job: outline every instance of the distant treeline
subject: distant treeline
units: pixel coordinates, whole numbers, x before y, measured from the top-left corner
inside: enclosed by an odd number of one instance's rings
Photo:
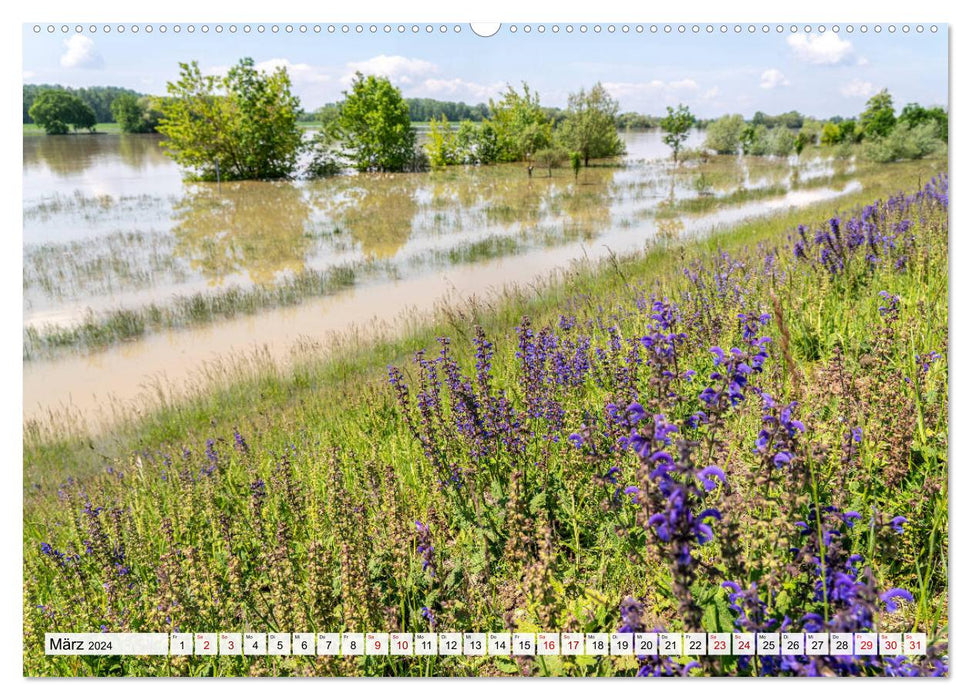
[[[81,88],[65,87],[60,85],[42,84],[25,84],[23,88],[23,123],[27,124],[35,121],[29,116],[29,111],[38,95],[44,91],[53,90],[66,92],[79,98],[93,110],[97,123],[112,123],[116,121],[111,109],[111,104],[120,96],[130,96],[136,98],[142,97],[142,94],[134,90],[119,87],[101,86]]]
[[[456,122],[467,120],[478,122],[489,117],[489,108],[487,104],[483,103],[471,106],[463,102],[456,102],[442,101],[426,98],[406,98],[410,116],[413,122],[427,122],[434,118],[437,119],[444,115],[447,121]]]
[[[111,86],[99,86],[78,88],[47,84],[25,84],[23,88],[23,124],[34,123],[28,112],[40,93],[46,90],[63,91],[76,96],[93,110],[97,123],[116,123],[117,119],[111,108],[112,102],[125,95],[136,99],[149,96],[131,89]],[[463,121],[481,122],[491,117],[489,105],[485,103],[470,105],[464,102],[445,101],[428,98],[405,98],[412,122],[427,122],[444,117],[445,121],[457,123]],[[758,110],[746,123],[771,129],[781,126],[789,129],[798,130],[811,123],[830,123],[836,125],[853,120],[837,116],[819,120],[794,110],[776,115],[770,115]],[[662,117],[629,111],[616,115],[616,125],[619,130],[659,128]],[[299,109],[298,121],[305,123],[327,123],[339,110],[339,103],[329,103],[315,110]],[[542,107],[543,113],[558,126],[566,117],[567,111],[559,107]],[[715,120],[696,119],[693,125],[697,128],[704,129]]]
[[[433,120],[440,120],[444,115],[445,121],[457,123],[463,121],[482,122],[492,117],[488,104],[484,103],[469,105],[463,102],[442,101],[428,98],[405,98],[412,122],[429,122]],[[659,128],[662,117],[629,111],[616,115],[616,125],[619,130]],[[312,112],[301,110],[299,122],[329,122],[339,111],[340,103],[329,103]],[[562,107],[541,107],[547,118],[553,121],[554,125],[558,125],[567,117],[567,110]],[[798,115],[800,127],[802,122],[802,116],[797,113],[789,113],[775,117],[769,117],[761,113],[756,113],[756,120],[760,115],[771,123],[794,114]],[[712,120],[696,119],[695,125],[699,128],[703,128]]]
[[[455,122],[467,121],[480,122],[489,117],[489,106],[484,103],[469,105],[463,102],[442,101],[429,98],[406,98],[410,119],[414,122],[428,122],[434,119],[440,119],[443,115],[448,122]],[[339,103],[329,103],[312,112],[302,111],[299,120],[303,122],[328,122],[330,118],[339,111]]]

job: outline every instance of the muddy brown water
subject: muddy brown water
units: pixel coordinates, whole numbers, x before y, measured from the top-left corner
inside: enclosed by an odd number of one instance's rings
[[[835,175],[833,163],[819,160],[719,158],[701,166],[674,168],[657,131],[624,133],[628,154],[616,164],[584,169],[577,180],[567,168],[535,171],[531,180],[520,165],[462,168],[411,175],[349,175],[311,182],[186,183],[153,136],[24,136],[24,326],[72,325],[91,312],[166,302],[174,295],[217,291],[227,286],[271,286],[305,270],[371,265],[381,273],[357,276],[355,286],[287,308],[266,309],[249,316],[153,334],[99,351],[82,351],[24,362],[24,419],[40,419],[60,409],[107,414],[107,405],[135,409],[156,383],[185,387],[208,363],[262,349],[269,357],[285,362],[296,342],[379,322],[393,328],[407,314],[430,310],[444,295],[454,299],[486,295],[508,284],[527,283],[581,257],[594,259],[643,247],[665,229],[693,236],[756,215],[835,197],[860,184],[852,179],[825,187],[799,185]],[[774,188],[783,194],[718,208],[709,214],[657,217],[659,207],[697,196],[702,188],[718,198],[742,188]],[[698,145],[704,136],[696,131],[688,145]]]

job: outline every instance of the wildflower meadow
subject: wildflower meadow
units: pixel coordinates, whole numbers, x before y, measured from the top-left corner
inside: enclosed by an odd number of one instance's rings
[[[639,276],[618,266],[609,294],[578,287],[563,295],[555,313],[538,318],[525,314],[503,328],[456,316],[450,333],[386,368],[383,381],[352,388],[323,383],[311,390],[318,404],[283,397],[281,406],[301,420],[261,421],[239,404],[239,421],[193,418],[209,431],[202,439],[170,431],[90,473],[24,487],[24,673],[29,675],[562,676],[920,676],[948,674],[948,177],[943,174],[906,190],[791,226],[778,223],[739,245],[672,244],[662,251],[664,274]],[[152,632],[518,631],[927,632],[927,656],[777,656],[49,657],[43,653],[44,632]]]

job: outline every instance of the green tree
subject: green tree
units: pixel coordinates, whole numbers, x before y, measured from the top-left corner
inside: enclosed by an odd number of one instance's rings
[[[886,137],[892,130],[896,122],[892,99],[887,89],[883,89],[868,100],[864,111],[860,116],[860,126],[865,138]]]
[[[823,126],[820,138],[820,142],[822,145],[831,146],[841,143],[843,137],[839,125],[832,122],[826,122]]]
[[[492,125],[486,122],[480,123],[475,123],[469,120],[463,120],[459,125],[455,137],[455,145],[458,156],[458,162],[466,164],[487,164],[495,162],[498,156],[497,142],[495,131]]]
[[[539,150],[552,145],[553,129],[553,121],[549,119],[539,102],[539,95],[531,90],[524,81],[522,95],[509,85],[499,102],[490,101],[491,118],[488,122],[495,131],[498,151],[498,160],[505,162],[526,161],[531,164],[532,155]]]
[[[556,146],[540,149],[535,155],[535,160],[540,167],[545,167],[548,171],[548,176],[552,178],[552,169],[559,166],[565,161],[568,156],[568,152],[561,148]]]
[[[161,144],[177,163],[190,171],[195,179],[211,181],[218,177],[229,180],[293,178],[302,146],[302,133],[296,119],[300,111],[298,98],[291,93],[291,83],[285,68],[280,67],[270,74],[256,69],[252,59],[244,58],[223,77],[202,74],[196,62],[180,64],[180,79],[168,85],[169,98],[162,102],[162,117],[157,128],[167,139]]]
[[[944,143],[948,143],[949,131],[949,118],[948,113],[943,107],[933,107],[928,110],[928,115],[935,121],[937,126],[938,136]]]
[[[928,120],[929,116],[928,110],[917,103],[908,103],[901,111],[898,121],[908,127],[912,128]]]
[[[779,115],[774,119],[774,126],[784,126],[790,129],[798,129],[802,128],[804,121],[804,116],[797,111],[793,110]]]
[[[580,154],[574,151],[570,153],[570,157],[571,167],[574,173],[575,179],[576,181],[578,178],[582,161]]]
[[[134,133],[141,131],[141,117],[137,102],[137,97],[130,95],[124,95],[117,98],[112,102],[111,107],[112,114],[114,119],[119,125],[124,132]]]
[[[318,109],[312,116],[312,121],[314,119],[322,124],[324,128],[328,128],[331,125],[336,122],[340,115],[340,107],[338,104],[330,103]]]
[[[938,131],[938,137],[946,143],[948,138],[948,117],[947,113],[943,108],[939,107],[926,108],[916,103],[909,103],[902,110],[897,121],[912,129],[924,123],[933,122],[936,124]]]
[[[806,118],[800,131],[803,136],[805,146],[813,145],[817,145],[819,142],[822,125],[819,121],[811,118]]]
[[[387,78],[357,73],[349,91],[344,91],[345,98],[336,124],[346,157],[358,171],[382,171],[399,172],[411,168],[415,160],[416,135],[411,123],[408,104]]]
[[[93,110],[96,123],[112,122],[114,118],[110,108],[111,103],[121,95],[130,95],[136,97],[142,97],[139,93],[129,89],[115,87],[97,86],[77,88],[46,84],[24,84],[23,89],[23,122],[28,124],[32,121],[29,115],[30,108],[39,94],[48,90],[60,90],[76,96]]]
[[[900,160],[918,159],[935,152],[944,147],[942,142],[938,135],[938,126],[932,121],[928,120],[913,127],[901,122],[896,124],[887,136],[866,140],[863,145],[862,152],[864,158],[878,162],[890,162]]]
[[[768,152],[773,155],[782,157],[787,156],[796,148],[797,137],[790,128],[783,126],[778,126],[768,132]],[[804,142],[799,149],[800,153],[805,144]]]
[[[111,105],[111,111],[115,122],[119,124],[123,132],[130,133],[149,133],[155,131],[162,116],[160,103],[155,99],[147,96],[139,97],[129,94],[124,94],[114,99]]]
[[[677,108],[667,107],[667,115],[661,119],[660,126],[664,133],[663,140],[672,150],[674,161],[678,163],[678,156],[696,120],[686,105],[679,104]]]
[[[429,123],[428,140],[425,145],[431,167],[436,168],[456,164],[462,161],[457,136],[443,113],[439,121],[432,117]]]
[[[747,155],[760,156],[764,155],[769,151],[768,130],[764,124],[757,125],[747,125],[743,127],[740,136],[740,142],[743,154]]]
[[[806,146],[811,143],[811,138],[805,129],[801,129],[795,137],[793,146],[797,155],[801,155]]]
[[[81,129],[87,129],[92,130],[96,123],[96,118],[93,110],[78,97],[64,90],[53,89],[44,91],[37,95],[29,110],[29,116],[37,124],[43,128],[47,134],[66,134],[71,126],[75,131]]]
[[[737,154],[740,145],[742,132],[745,126],[744,118],[739,114],[726,115],[716,120],[709,125],[706,131],[705,147],[715,151],[720,154]]]
[[[307,146],[310,156],[303,173],[303,177],[310,179],[318,179],[339,175],[347,166],[340,151],[340,145],[335,139],[332,131],[324,127],[313,136]]]
[[[569,96],[567,112],[559,132],[562,143],[570,149],[581,154],[585,165],[589,165],[590,158],[602,158],[620,155],[624,151],[623,143],[617,132],[616,122],[618,110],[618,104],[609,94],[599,81],[587,92],[583,89]]]
[[[848,119],[841,121],[838,125],[840,136],[840,143],[856,143],[861,139],[863,134],[860,127],[855,119]]]

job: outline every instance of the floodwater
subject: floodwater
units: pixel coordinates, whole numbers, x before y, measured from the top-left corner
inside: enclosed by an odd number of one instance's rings
[[[569,169],[536,170],[529,179],[523,166],[459,167],[424,174],[350,175],[309,182],[186,183],[152,136],[24,136],[24,328],[42,329],[51,324],[68,326],[108,310],[167,304],[175,296],[280,285],[307,271],[354,270],[353,285],[290,307],[263,309],[253,315],[157,332],[104,349],[40,355],[24,362],[24,416],[26,421],[66,409],[87,413],[104,412],[109,405],[137,407],[141,396],[160,383],[179,388],[191,383],[204,364],[262,349],[271,357],[285,362],[295,343],[378,322],[392,328],[408,312],[430,310],[444,295],[454,299],[485,295],[507,284],[526,283],[580,258],[640,249],[662,232],[697,235],[745,218],[834,197],[859,186],[843,164],[814,160],[721,157],[689,167],[674,168],[658,132],[624,133],[628,154],[616,164],[585,168],[576,180]],[[766,196],[689,213],[678,206],[698,199],[727,197],[741,189],[764,190]],[[699,145],[704,135],[694,132],[687,146]]]

